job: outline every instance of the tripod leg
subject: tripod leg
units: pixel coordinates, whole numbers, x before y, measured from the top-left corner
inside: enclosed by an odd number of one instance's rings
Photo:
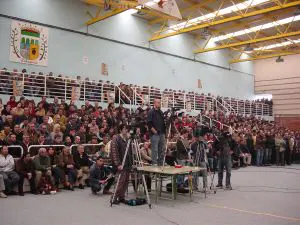
[[[116,192],[118,187],[121,175],[121,173],[119,173],[116,185],[114,191],[113,195],[110,201],[111,205],[111,208],[115,199]]]
[[[142,174],[142,177],[144,189],[146,193],[147,201],[149,207],[151,210],[151,204],[148,190],[146,182],[145,176],[146,175]]]
[[[192,202],[193,198],[193,176],[191,171],[188,176],[189,189],[190,195],[190,199]]]
[[[115,187],[115,189],[113,195],[113,196],[110,201],[112,207],[113,202],[114,202],[117,189],[118,189],[119,183],[121,176],[121,172],[119,172],[117,183]],[[131,143],[131,140],[129,140],[127,144],[126,150],[122,161],[122,167],[124,167],[126,159],[128,153],[129,147]]]
[[[166,140],[164,152],[164,157],[163,161],[162,170],[164,170],[166,157],[168,147],[170,134],[171,134],[171,126],[173,125],[170,124],[167,135],[166,136]]]

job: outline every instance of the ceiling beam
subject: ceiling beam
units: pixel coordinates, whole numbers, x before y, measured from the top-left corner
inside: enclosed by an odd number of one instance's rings
[[[173,36],[189,32],[203,28],[217,25],[242,19],[254,16],[271,12],[295,6],[300,5],[300,1],[296,1],[294,2],[283,4],[280,6],[277,5],[272,7],[267,8],[258,10],[251,12],[226,18],[219,20],[206,23],[204,23],[188,27],[177,30],[178,31],[162,34],[157,34],[153,36],[152,37],[149,41],[154,41]]]
[[[89,25],[91,25],[95,23],[103,20],[113,16],[121,13],[129,9],[134,8],[139,5],[138,4],[136,1],[131,1],[121,0],[118,2],[110,2],[110,6],[111,5],[113,9],[110,11],[103,15],[99,15],[91,19],[84,24]],[[100,7],[103,7],[104,5],[104,1],[102,0],[84,0],[82,1],[88,4],[93,5]]]
[[[233,43],[222,45],[216,47],[203,49],[198,49],[193,52],[196,54],[201,53],[218,50],[223,49],[245,45],[250,44],[262,42],[279,39],[282,38],[289,37],[293,36],[300,35],[300,31],[295,31],[297,32],[293,32],[278,34],[273,36],[269,36],[261,38],[252,39],[250,40]]]
[[[194,4],[193,5],[188,7],[181,10],[180,11],[181,15],[182,14],[188,11],[195,9],[200,8],[209,3],[215,0],[205,0],[200,3]],[[161,23],[167,20],[163,18],[155,18],[157,19],[150,20],[148,23],[149,25],[153,25],[159,23]],[[181,21],[183,21],[182,19]]]
[[[103,15],[95,17],[96,18],[93,18],[85,23],[87,24],[85,25],[89,25],[88,26],[100,21],[104,20],[108,18],[123,12],[127,10],[128,9],[115,9]]]
[[[242,62],[258,60],[271,58],[275,58],[275,57],[291,55],[300,54],[300,51],[287,51],[289,52],[284,52],[275,54],[263,55],[258,56],[245,59],[240,59],[232,60],[228,63],[232,64]]]

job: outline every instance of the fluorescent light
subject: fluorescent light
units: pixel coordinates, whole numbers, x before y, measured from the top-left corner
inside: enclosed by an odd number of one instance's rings
[[[250,28],[245,29],[231,33],[224,35],[219,36],[214,38],[212,38],[212,41],[216,42],[239,36],[244,35],[250,33],[257,32],[257,31],[266,29],[280,25],[282,25],[297,21],[299,21],[300,19],[300,15],[298,16],[294,16],[268,23],[257,26]]]
[[[273,44],[257,48],[254,48],[254,51],[267,50],[275,48],[277,48],[290,45],[300,43],[300,39],[296,39],[298,40],[285,41],[285,42]]]
[[[129,9],[123,12],[122,14],[125,15],[131,15],[137,13],[138,11],[139,10],[135,9],[131,8],[133,9]]]
[[[199,23],[208,21],[216,17],[217,15],[220,16],[228,14],[239,11],[245,9],[249,7],[253,7],[263,3],[270,2],[270,0],[250,0],[237,4],[231,6],[223,9],[221,9],[218,11],[213,12],[190,20],[189,21],[180,23],[169,27],[169,29],[177,31],[175,30],[177,30],[195,25]]]

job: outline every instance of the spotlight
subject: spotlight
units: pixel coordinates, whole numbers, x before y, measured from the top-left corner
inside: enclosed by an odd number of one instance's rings
[[[284,62],[284,60],[280,55],[276,60],[277,63]]]
[[[252,51],[255,49],[249,44],[247,44],[244,49],[244,51]]]
[[[300,7],[299,5],[294,13],[295,17],[296,16],[300,15]]]

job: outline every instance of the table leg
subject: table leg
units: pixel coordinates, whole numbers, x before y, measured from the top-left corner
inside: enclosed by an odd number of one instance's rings
[[[193,198],[193,175],[191,172],[188,176],[189,188],[190,199],[192,202]]]
[[[137,172],[134,173],[134,177],[135,181],[134,179],[135,187],[135,192],[137,195],[138,189],[138,176]]]
[[[177,189],[176,176],[172,175],[171,177],[172,187],[172,200],[175,200],[176,198]]]
[[[160,188],[159,186],[160,193],[159,191],[159,197],[161,197],[162,191],[162,178],[160,175],[159,182],[160,182],[159,184]]]
[[[156,199],[156,205],[158,201],[158,191],[159,193],[158,187],[158,183],[157,185],[158,178],[156,173],[155,176],[155,183],[156,197],[155,195]]]

